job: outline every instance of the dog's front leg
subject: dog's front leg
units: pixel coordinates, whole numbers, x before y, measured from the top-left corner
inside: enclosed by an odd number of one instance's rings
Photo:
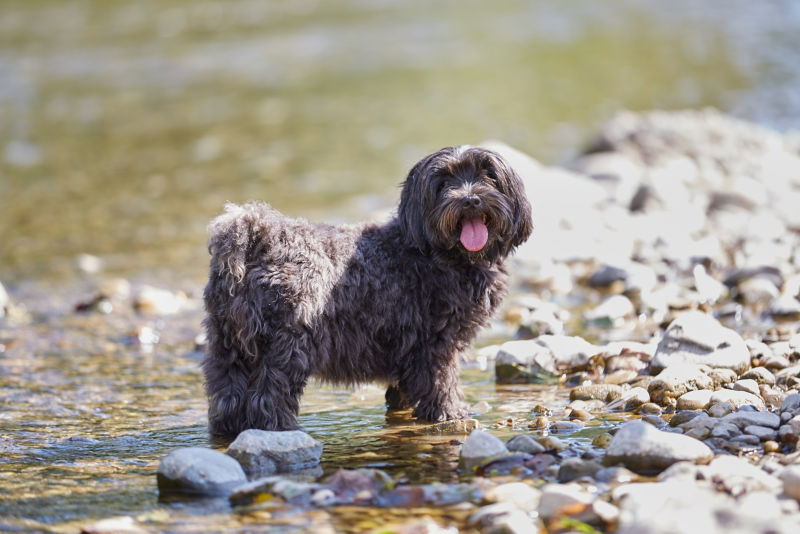
[[[435,367],[429,371],[419,371],[409,379],[401,381],[400,387],[416,405],[412,415],[420,420],[433,421],[441,421],[467,418],[469,414],[468,408],[464,403],[459,381],[459,369],[456,363]]]

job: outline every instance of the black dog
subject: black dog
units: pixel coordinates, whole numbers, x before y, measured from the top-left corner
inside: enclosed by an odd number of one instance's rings
[[[384,225],[334,226],[287,218],[264,203],[231,206],[210,224],[210,278],[204,293],[209,346],[203,362],[209,406],[210,434],[229,438],[248,428],[275,430],[296,429],[300,397],[310,375],[332,383],[351,384],[377,380],[389,383],[386,397],[390,408],[414,407],[413,416],[430,422],[467,417],[459,386],[459,352],[467,348],[481,326],[487,323],[505,291],[507,275],[502,261],[532,232],[531,211],[521,180],[498,154],[480,147],[445,148],[424,158],[413,167],[403,185],[398,214]]]

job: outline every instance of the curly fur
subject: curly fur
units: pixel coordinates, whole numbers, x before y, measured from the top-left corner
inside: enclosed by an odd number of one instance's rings
[[[210,277],[204,293],[209,345],[202,364],[209,403],[209,427],[213,436],[231,437],[248,428],[279,430],[296,429],[300,397],[310,375],[334,383],[386,382],[389,408],[414,407],[414,417],[434,421],[467,417],[458,381],[459,358],[500,302],[506,287],[505,257],[532,233],[530,206],[519,178],[498,154],[481,148],[445,148],[423,159],[413,167],[404,183],[397,215],[385,224],[335,226],[288,218],[263,203],[231,205],[210,224]],[[478,252],[470,252],[458,241],[464,217],[483,217],[489,232],[487,244]]]

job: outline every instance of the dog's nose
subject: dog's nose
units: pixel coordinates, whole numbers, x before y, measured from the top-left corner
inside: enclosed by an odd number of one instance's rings
[[[463,199],[463,206],[466,208],[476,208],[480,207],[481,203],[481,198],[475,195],[471,195]]]

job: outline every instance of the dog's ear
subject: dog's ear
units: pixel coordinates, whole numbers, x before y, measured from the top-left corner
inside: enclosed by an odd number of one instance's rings
[[[404,234],[417,248],[424,252],[430,247],[429,229],[425,226],[426,215],[432,208],[433,200],[429,187],[429,178],[434,162],[450,149],[446,148],[425,157],[415,164],[410,171],[402,187],[400,203],[398,209],[398,218]]]
[[[493,162],[497,177],[513,209],[513,233],[507,247],[506,253],[510,253],[513,249],[527,240],[531,234],[533,229],[531,206],[522,180],[519,176],[505,161],[499,154],[494,153]]]

